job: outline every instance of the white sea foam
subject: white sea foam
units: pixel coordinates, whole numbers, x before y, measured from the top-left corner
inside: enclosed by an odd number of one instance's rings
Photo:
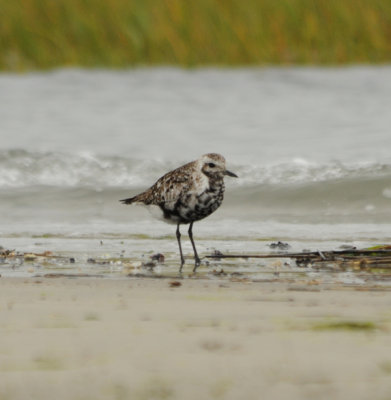
[[[84,152],[73,154],[54,152],[29,152],[22,150],[0,151],[0,188],[19,188],[35,186],[69,187],[84,187],[111,188],[120,187],[135,188],[148,186],[153,183],[162,175],[180,164],[175,165],[173,161],[150,160],[96,155],[90,152]],[[391,164],[385,164],[365,162],[346,164],[340,162],[320,163],[311,162],[304,159],[294,159],[291,161],[271,164],[247,165],[230,163],[230,168],[238,174],[240,179],[233,181],[227,180],[232,187],[240,186],[310,184],[310,183],[360,179],[376,179],[384,177],[391,177]],[[384,197],[388,197],[390,189],[385,188],[383,192]]]

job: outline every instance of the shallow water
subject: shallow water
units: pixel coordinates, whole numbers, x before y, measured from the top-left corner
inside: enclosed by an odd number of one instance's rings
[[[0,246],[25,252],[51,251],[77,260],[76,264],[37,266],[31,262],[19,266],[6,263],[0,266],[2,275],[32,275],[51,268],[74,270],[91,273],[100,271],[106,275],[126,276],[125,264],[90,264],[88,258],[128,257],[134,262],[143,261],[152,253],[165,253],[167,261],[161,271],[174,274],[178,267],[177,248],[173,227],[154,220],[144,208],[124,206],[117,201],[146,188],[167,171],[204,153],[214,151],[225,155],[229,169],[239,174],[239,179],[227,179],[227,190],[223,206],[212,216],[196,224],[194,230],[200,253],[205,256],[215,249],[237,253],[270,251],[269,243],[280,240],[290,242],[292,251],[337,249],[344,244],[362,247],[391,241],[391,136],[389,130],[391,123],[391,67],[355,67],[342,69],[296,68],[219,70],[207,69],[185,71],[165,68],[118,71],[65,70],[27,75],[0,74],[0,195],[1,207]],[[265,273],[281,279],[281,274],[303,273],[283,266],[276,276],[275,266],[269,263],[252,263],[246,274]],[[249,267],[236,260],[232,265],[220,264],[216,267],[231,271]],[[190,245],[184,235],[186,252],[191,256]]]

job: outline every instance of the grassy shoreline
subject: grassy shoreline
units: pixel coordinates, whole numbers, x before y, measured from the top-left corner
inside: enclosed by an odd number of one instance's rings
[[[0,0],[0,12],[2,19],[0,26],[0,71],[19,71],[54,68],[62,66],[100,67],[119,68],[144,65],[213,66],[266,65],[325,65],[355,63],[385,63],[391,61],[391,3],[384,0],[342,0],[245,0],[241,2],[209,0],[186,2],[179,0],[164,0],[157,2],[150,0],[56,0],[32,0],[16,1]]]

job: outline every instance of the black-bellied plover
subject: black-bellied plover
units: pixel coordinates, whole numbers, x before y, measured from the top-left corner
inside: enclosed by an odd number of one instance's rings
[[[152,206],[157,206],[160,215],[165,222],[177,224],[176,235],[178,243],[181,261],[180,269],[180,273],[185,261],[183,255],[181,243],[180,224],[190,224],[188,232],[194,253],[195,262],[194,273],[200,264],[200,259],[197,252],[193,237],[192,231],[193,223],[206,217],[213,213],[222,204],[225,187],[224,182],[224,176],[238,177],[237,175],[227,170],[225,164],[225,158],[218,154],[214,153],[210,153],[202,156],[197,160],[184,165],[164,175],[151,187],[142,193],[130,198],[119,200],[125,204],[137,203]]]

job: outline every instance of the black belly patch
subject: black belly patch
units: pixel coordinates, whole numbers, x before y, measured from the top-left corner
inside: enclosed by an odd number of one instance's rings
[[[183,198],[177,201],[172,209],[166,208],[164,203],[160,204],[159,206],[163,213],[164,219],[173,221],[177,221],[180,223],[188,223],[200,220],[212,214],[221,204],[223,200],[223,194],[224,188],[222,187],[219,191],[215,189],[211,190],[207,190],[198,196],[192,201],[192,196],[188,194]],[[193,207],[190,208],[190,204],[194,204]]]

